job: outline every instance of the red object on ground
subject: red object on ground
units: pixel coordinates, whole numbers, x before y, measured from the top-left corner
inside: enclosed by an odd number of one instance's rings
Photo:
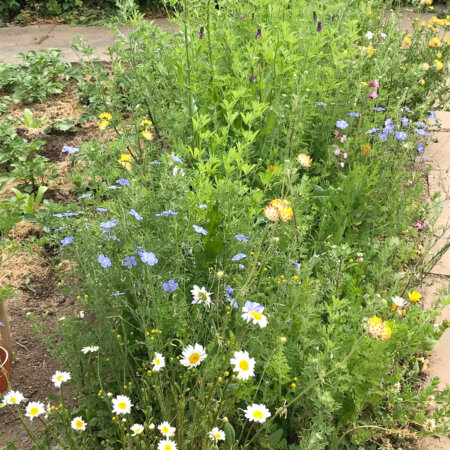
[[[9,355],[7,351],[2,347],[0,347],[0,393],[5,393],[8,389],[8,384],[10,380],[10,366]]]

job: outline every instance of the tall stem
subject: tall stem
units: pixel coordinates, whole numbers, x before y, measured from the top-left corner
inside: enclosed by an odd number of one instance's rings
[[[188,86],[187,86],[189,106],[189,117],[192,125],[193,113],[193,104],[191,78],[191,63],[189,51],[188,32],[188,0],[184,0],[184,36],[185,44],[186,64],[187,76]]]

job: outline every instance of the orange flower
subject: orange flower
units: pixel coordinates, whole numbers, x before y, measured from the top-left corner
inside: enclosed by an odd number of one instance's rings
[[[362,144],[361,149],[364,153],[365,154],[366,154],[372,150],[370,149],[372,149],[370,145],[363,145]]]
[[[271,165],[270,164],[269,169],[272,173],[275,173],[276,167],[275,165]]]

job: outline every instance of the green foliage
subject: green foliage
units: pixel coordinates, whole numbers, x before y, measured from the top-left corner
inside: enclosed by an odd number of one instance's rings
[[[17,65],[11,64],[0,63],[0,88],[7,92],[13,92],[15,99],[25,103],[42,102],[48,99],[52,95],[61,93],[64,87],[72,77],[79,78],[79,69],[67,62],[62,62],[59,49],[49,49],[47,50],[42,50],[38,53],[33,51],[17,55],[22,59],[22,63]]]

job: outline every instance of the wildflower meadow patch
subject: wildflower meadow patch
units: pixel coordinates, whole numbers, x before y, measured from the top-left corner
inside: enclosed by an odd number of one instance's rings
[[[59,258],[75,262],[65,285],[82,293],[78,302],[86,317],[66,317],[48,339],[63,368],[52,379],[60,394],[48,409],[43,392],[26,401],[18,390],[9,391],[3,400],[20,418],[40,449],[49,447],[32,429],[34,418],[42,422],[48,438],[62,448],[229,449],[375,449],[391,443],[401,445],[414,436],[448,432],[448,390],[438,391],[437,381],[418,389],[422,361],[446,329],[433,324],[442,307],[424,311],[419,287],[428,267],[425,249],[432,245],[433,216],[428,205],[421,202],[420,149],[427,143],[429,127],[437,123],[432,106],[449,91],[442,74],[447,72],[449,19],[432,19],[428,27],[416,24],[413,36],[398,31],[384,2],[252,1],[173,0],[179,32],[167,33],[147,22],[129,1],[121,2],[122,22],[117,22],[110,69],[97,64],[81,41],[76,46],[87,55],[80,67],[91,80],[83,107],[101,130],[117,134],[111,143],[88,141],[74,151],[71,146],[62,149],[74,159],[73,180],[77,195],[71,204],[52,204],[42,218]],[[133,26],[127,37],[119,31],[126,19]]]

